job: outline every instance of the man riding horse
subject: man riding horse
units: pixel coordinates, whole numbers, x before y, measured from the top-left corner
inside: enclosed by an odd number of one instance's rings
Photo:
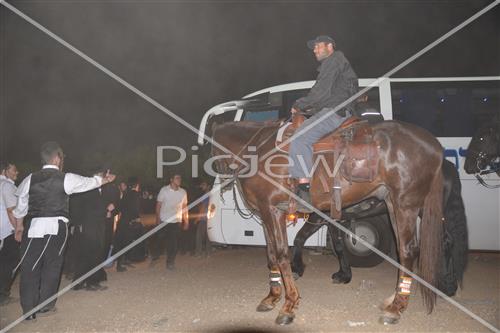
[[[341,51],[335,51],[335,42],[331,37],[322,35],[313,40],[308,41],[307,46],[312,49],[317,59],[321,64],[318,69],[319,73],[315,84],[307,95],[297,100],[291,110],[292,114],[300,113],[312,116],[299,127],[297,132],[302,134],[293,139],[290,144],[289,154],[291,161],[289,169],[290,175],[298,184],[297,189],[297,195],[306,202],[311,204],[311,197],[309,192],[313,161],[313,144],[327,134],[332,132],[337,128],[352,114],[353,106],[349,105],[334,112],[334,108],[356,93],[358,89],[358,79],[349,62]],[[305,128],[310,124],[326,114],[330,115],[314,126],[314,130],[304,130],[303,134],[299,130]],[[298,202],[297,210],[307,212],[311,210]],[[300,161],[299,156],[304,160]]]
[[[443,148],[437,139],[428,131],[410,124],[394,121],[385,121],[372,124],[362,123],[349,128],[341,135],[332,135],[323,140],[319,140],[339,127],[352,111],[352,106],[336,110],[357,91],[357,78],[343,54],[334,50],[334,41],[326,36],[320,36],[309,43],[321,64],[319,78],[307,97],[298,100],[292,109],[292,113],[307,112],[313,115],[301,127],[305,132],[295,137],[291,134],[298,124],[298,116],[293,127],[276,122],[256,122],[248,121],[224,123],[213,127],[213,141],[225,147],[226,152],[213,144],[211,154],[220,173],[227,174],[232,172],[247,206],[259,214],[263,222],[269,273],[269,294],[257,305],[257,311],[271,311],[277,304],[285,291],[284,303],[276,320],[279,325],[291,324],[301,297],[292,274],[286,227],[286,209],[280,208],[285,201],[291,212],[295,207],[287,189],[291,185],[288,180],[290,174],[296,181],[293,187],[298,188],[299,195],[309,203],[303,205],[318,208],[317,214],[326,219],[325,212],[329,212],[331,218],[341,220],[341,210],[371,197],[385,202],[396,238],[398,256],[401,266],[398,272],[399,279],[394,292],[384,303],[382,320],[383,324],[395,324],[409,304],[411,280],[417,276],[412,273],[414,262],[418,259],[419,282],[425,285],[421,290],[424,302],[429,312],[433,309],[436,299],[435,289],[429,287],[437,285],[443,238],[443,176],[442,172]],[[238,157],[243,150],[253,151],[257,157],[267,157],[267,161],[257,163],[257,173],[247,177],[239,176],[237,170],[243,166],[227,155],[227,151]],[[335,165],[334,172],[330,173],[324,164],[312,175],[313,147],[319,157],[323,157],[328,166]],[[292,136],[289,152],[290,160],[282,153],[286,151],[283,138]],[[304,128],[319,118],[320,122],[311,130]],[[307,169],[303,171],[299,167],[305,163]],[[421,216],[421,222],[417,225],[417,216]],[[309,183],[312,190],[309,194]]]

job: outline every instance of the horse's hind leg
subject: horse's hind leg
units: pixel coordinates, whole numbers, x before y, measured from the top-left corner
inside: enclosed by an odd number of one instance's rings
[[[294,245],[292,255],[292,269],[293,275],[295,280],[302,276],[305,270],[305,265],[303,261],[302,253],[304,245],[307,239],[318,230],[321,228],[321,224],[318,223],[320,220],[319,216],[315,215],[309,219],[309,222],[304,224],[297,234],[294,241]]]
[[[332,275],[332,279],[333,283],[338,284],[345,284],[350,282],[352,278],[352,274],[350,265],[348,260],[344,252],[344,246],[342,234],[343,234],[341,230],[336,227],[332,225],[328,225],[328,230],[333,243],[334,250],[338,258],[339,262],[339,271]]]
[[[389,211],[393,210],[393,213],[390,212],[391,218],[395,218],[397,222],[397,227],[395,231],[398,241],[398,252],[401,265],[410,271],[413,269],[413,262],[417,253],[417,244],[415,243],[416,221],[418,214],[418,209],[403,210],[398,207],[393,207],[393,205],[388,205]],[[412,280],[410,276],[401,270],[398,270],[398,283],[396,287],[396,292],[384,302],[383,310],[384,312],[381,321],[384,324],[394,324],[398,322],[401,316],[401,313],[405,311],[408,305],[410,294],[410,289]]]
[[[275,241],[271,239],[268,230],[266,222],[263,226],[263,228],[267,246],[266,247],[268,263],[268,267],[270,272],[270,290],[268,295],[261,301],[256,310],[259,312],[266,312],[274,309],[275,305],[280,301],[282,292],[281,281],[280,277],[281,275],[279,267],[277,263]]]

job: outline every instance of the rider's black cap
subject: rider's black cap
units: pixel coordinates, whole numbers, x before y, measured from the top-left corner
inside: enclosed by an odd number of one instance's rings
[[[314,39],[307,42],[307,45],[309,49],[314,49],[315,45],[315,44],[323,42],[329,44],[327,43],[331,43],[335,49],[335,42],[331,37],[324,35],[320,35]]]

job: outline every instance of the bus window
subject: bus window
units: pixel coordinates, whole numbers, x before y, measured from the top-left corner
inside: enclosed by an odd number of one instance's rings
[[[289,112],[296,100],[307,95],[310,89],[301,89],[299,90],[292,90],[288,91],[283,94],[283,106],[285,111],[289,116]]]
[[[365,93],[357,98],[355,102],[355,115],[363,117],[370,122],[377,122],[383,120],[383,117],[381,113],[379,89],[379,87],[373,87]]]
[[[437,137],[471,137],[481,125],[490,120],[500,112],[500,82],[495,81],[474,82],[430,82],[408,83],[391,83],[393,119],[415,124],[428,130]]]
[[[377,87],[372,87],[371,89],[364,94],[362,95],[367,97],[367,101],[362,104],[368,108],[374,109],[380,112],[381,108],[380,107],[380,101],[379,88]]]
[[[289,111],[297,99],[298,99],[307,95],[310,89],[302,89],[298,90],[294,90],[288,91],[283,94],[283,104],[285,112],[289,115]],[[372,87],[369,91],[364,94],[367,98],[366,102],[361,103],[364,110],[365,109],[374,109],[380,113],[380,106],[379,87]]]
[[[277,120],[279,117],[279,110],[269,110],[265,111],[245,111],[244,117],[243,120],[254,121],[256,121]]]

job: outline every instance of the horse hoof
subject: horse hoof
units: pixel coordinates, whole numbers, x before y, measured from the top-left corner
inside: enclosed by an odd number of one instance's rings
[[[347,277],[336,273],[332,275],[332,280],[333,284],[346,284],[350,282],[351,281],[351,277]]]
[[[294,272],[292,274],[294,280],[297,280],[301,277],[298,273]]]
[[[263,303],[261,303],[257,306],[256,311],[259,312],[266,312],[270,311],[274,309],[274,305]]]
[[[381,316],[379,320],[381,324],[386,325],[393,325],[398,323],[400,318],[400,317],[394,314],[390,313],[387,313],[382,316]]]
[[[280,313],[276,319],[275,321],[276,323],[277,324],[281,326],[287,325],[292,323],[294,318],[294,315],[284,314]]]

